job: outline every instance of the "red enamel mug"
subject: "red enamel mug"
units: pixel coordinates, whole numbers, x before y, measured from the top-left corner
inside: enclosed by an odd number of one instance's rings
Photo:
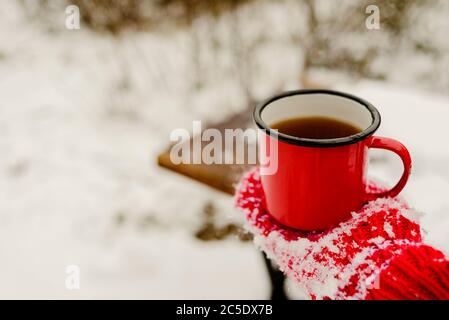
[[[411,169],[411,159],[409,153],[404,145],[393,139],[373,135],[380,125],[380,115],[377,109],[367,101],[349,94],[330,90],[298,90],[284,93],[264,101],[255,108],[254,119],[259,129],[263,130],[262,139],[259,138],[259,151],[264,153],[264,157],[272,164],[276,162],[275,170],[261,170],[261,180],[265,196],[266,209],[278,222],[293,228],[307,231],[323,230],[349,218],[352,212],[358,210],[368,201],[383,197],[393,197],[399,194],[407,182]],[[350,136],[331,139],[307,139],[284,134],[272,129],[270,125],[287,119],[312,116],[321,116],[337,119],[364,129],[360,132]],[[366,175],[368,152],[370,148],[386,149],[395,153],[402,159],[404,170],[399,182],[390,190],[379,193],[368,193],[366,186]]]

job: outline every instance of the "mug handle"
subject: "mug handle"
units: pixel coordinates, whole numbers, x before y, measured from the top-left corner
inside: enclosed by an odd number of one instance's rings
[[[366,201],[374,200],[378,198],[389,197],[394,197],[398,195],[402,190],[406,184],[410,175],[412,166],[411,162],[411,158],[409,153],[407,149],[403,144],[396,140],[389,138],[383,137],[373,136],[367,139],[369,139],[367,143],[368,148],[386,149],[395,153],[400,157],[403,163],[404,169],[403,173],[400,179],[396,185],[392,189],[385,191],[377,193],[366,193]]]

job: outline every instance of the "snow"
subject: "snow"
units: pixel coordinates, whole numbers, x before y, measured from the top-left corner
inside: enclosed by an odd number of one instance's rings
[[[216,120],[243,108],[247,98],[232,73],[233,34],[226,25],[232,17],[225,17],[214,32],[223,45],[219,50],[211,50],[209,41],[201,45],[202,59],[208,63],[201,73],[205,84],[196,91],[192,91],[191,81],[195,73],[192,65],[191,36],[187,31],[131,33],[119,38],[90,32],[85,28],[75,32],[64,29],[62,16],[53,21],[53,29],[48,30],[37,20],[24,15],[17,2],[5,1],[0,4],[0,93],[0,261],[0,298],[268,298],[268,279],[259,253],[253,244],[240,242],[233,238],[218,242],[201,242],[192,236],[202,223],[201,212],[206,203],[212,201],[217,209],[220,224],[239,220],[231,198],[187,179],[160,169],[155,164],[156,155],[165,147],[171,130],[180,127],[189,129],[193,119]],[[446,120],[449,115],[449,97],[378,82],[363,81],[357,84],[349,83],[336,88],[354,93],[370,101],[381,110],[383,120],[380,133],[400,140],[410,148],[414,162],[414,172],[403,194],[418,210],[426,213],[420,220],[428,232],[427,241],[449,253],[449,177]],[[275,91],[296,88],[302,59],[297,46],[287,43],[289,29],[297,27],[295,23],[285,24],[296,13],[273,3],[262,7],[256,19],[252,7],[244,7],[237,16],[237,22],[245,25],[242,42],[251,45],[261,33],[270,38],[249,59],[254,68],[252,87],[254,98],[263,98]],[[392,184],[401,165],[379,154],[380,163],[371,165],[372,174]],[[81,290],[67,290],[65,268],[74,264],[81,268]],[[293,282],[287,285],[293,296],[301,297]]]
[[[14,3],[1,3],[2,18],[0,32],[3,44],[0,48],[5,57],[0,62],[0,90],[2,94],[0,113],[0,256],[2,263],[0,270],[0,298],[268,298],[268,280],[260,254],[251,243],[243,244],[233,238],[218,242],[201,242],[193,237],[202,222],[202,209],[211,200],[219,213],[217,224],[223,224],[238,220],[230,197],[157,167],[156,156],[167,144],[170,130],[177,127],[190,128],[193,118],[203,119],[210,103],[217,108],[217,119],[241,106],[241,95],[230,81],[220,83],[196,96],[188,95],[190,88],[182,78],[190,72],[189,57],[182,57],[188,37],[184,32],[169,34],[134,34],[118,39],[83,30],[72,32],[62,27],[54,33],[46,32],[38,22],[26,21]],[[78,265],[81,273],[80,290],[67,290],[65,286],[67,265]],[[221,91],[226,91],[233,99],[223,100]],[[138,59],[141,52],[150,58],[142,62]],[[245,288],[240,287],[244,278]]]

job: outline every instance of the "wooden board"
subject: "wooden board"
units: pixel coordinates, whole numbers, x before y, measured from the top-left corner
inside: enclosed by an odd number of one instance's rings
[[[174,164],[170,161],[170,146],[158,156],[158,164],[163,167],[203,183],[231,195],[234,194],[235,187],[243,173],[249,170],[253,166],[249,165],[208,165],[202,164],[198,165],[188,164],[190,165],[182,164],[178,165]],[[222,134],[225,128],[234,129],[239,128],[244,129],[253,127],[252,114],[253,107],[257,104],[253,100],[245,110],[230,117],[221,122],[208,125],[207,128],[217,128]],[[330,84],[326,85],[314,80],[310,75],[302,74],[299,81],[302,88],[312,89],[313,88],[330,88]]]
[[[231,195],[234,195],[235,186],[244,172],[250,169],[251,165],[219,164],[213,164],[209,165],[203,164],[174,164],[170,159],[170,150],[172,146],[171,144],[166,150],[159,155],[157,161],[160,166],[198,181]],[[252,113],[251,107],[239,113],[235,114],[222,122],[208,125],[207,128],[217,128],[221,133],[224,138],[224,129],[235,129],[239,128],[244,129],[252,127]],[[247,149],[245,145],[245,158],[247,155]],[[185,143],[192,143],[192,138],[190,141]]]

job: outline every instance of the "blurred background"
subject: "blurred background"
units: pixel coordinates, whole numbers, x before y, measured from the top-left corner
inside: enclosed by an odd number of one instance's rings
[[[392,1],[266,0],[76,0],[69,1],[16,0],[0,2],[0,298],[173,298],[178,299],[231,298],[264,299],[269,297],[270,287],[262,256],[240,229],[242,218],[233,206],[232,197],[157,166],[157,155],[168,146],[170,132],[177,128],[191,129],[193,120],[215,122],[251,108],[258,101],[281,91],[306,87],[326,87],[350,92],[370,101],[381,111],[383,122],[379,134],[397,138],[408,146],[414,160],[414,171],[403,196],[423,214],[420,220],[427,234],[426,241],[449,253],[449,153],[447,125],[449,112],[449,2],[441,0]],[[400,177],[401,165],[394,155],[373,152],[370,174],[391,185]],[[80,290],[67,290],[68,265],[80,267]],[[68,5],[77,5],[80,13],[80,29],[66,28]],[[379,10],[379,28],[367,28],[368,5],[375,5]],[[302,298],[292,282],[287,282],[290,298]]]

